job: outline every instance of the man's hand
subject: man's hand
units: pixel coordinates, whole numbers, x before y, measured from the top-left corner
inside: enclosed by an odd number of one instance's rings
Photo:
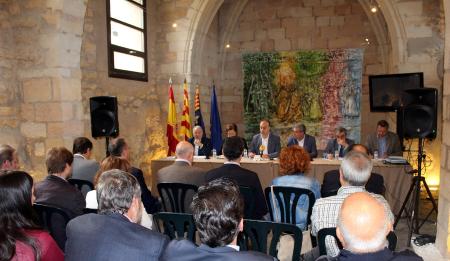
[[[255,153],[251,152],[250,151],[248,155],[251,159],[252,158],[255,156]]]
[[[271,157],[267,154],[263,154],[262,157],[263,158],[265,159],[269,159]]]
[[[198,147],[201,148],[203,147],[203,143],[202,145],[201,140],[197,139],[194,140],[194,145],[200,146]]]

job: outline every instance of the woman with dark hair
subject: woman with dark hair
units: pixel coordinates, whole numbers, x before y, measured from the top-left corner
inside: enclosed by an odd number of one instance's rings
[[[231,137],[238,136],[238,132],[237,125],[234,123],[230,123],[232,124],[226,124],[225,127],[225,131],[226,137]],[[246,140],[243,138],[241,138],[244,145],[244,149],[247,150],[248,150],[248,148]]]
[[[299,146],[295,145],[282,149],[279,158],[280,166],[280,173],[282,176],[275,178],[272,182],[273,187],[274,186],[296,187],[311,190],[314,194],[316,201],[320,196],[320,185],[317,180],[306,176],[306,173],[310,166],[310,158],[308,152]],[[302,195],[299,199],[296,209],[296,225],[303,230],[306,229],[308,209],[308,198],[306,195]],[[280,222],[280,213],[274,213],[274,221]],[[279,209],[278,204],[274,207],[271,199],[272,209],[276,210]]]
[[[34,260],[38,261],[53,260],[64,260],[63,253],[51,236],[46,232],[41,229],[35,224],[32,205],[35,199],[34,194],[33,180],[31,176],[25,172],[19,171],[7,171],[0,174],[0,261],[7,260]]]

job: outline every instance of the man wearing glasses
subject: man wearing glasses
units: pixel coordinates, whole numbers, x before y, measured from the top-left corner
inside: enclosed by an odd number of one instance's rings
[[[335,138],[328,141],[328,143],[325,149],[325,151],[328,155],[332,157],[335,153],[337,151],[339,152],[339,156],[340,158],[344,157],[347,152],[349,146],[355,143],[354,142],[353,140],[347,138],[347,131],[346,129],[342,127],[338,127],[335,131]]]

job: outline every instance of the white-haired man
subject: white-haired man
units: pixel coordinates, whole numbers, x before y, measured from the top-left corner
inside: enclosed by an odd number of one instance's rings
[[[188,140],[194,147],[194,155],[197,156],[210,156],[212,147],[211,144],[211,140],[204,135],[204,132],[201,126],[195,126],[193,129],[193,137]],[[221,152],[216,152],[219,153]]]
[[[366,192],[365,185],[370,177],[373,165],[368,155],[355,151],[351,151],[345,155],[340,168],[340,181],[342,186],[338,191],[336,196],[334,196],[318,199],[314,205],[311,218],[312,226],[311,233],[316,236],[319,230],[323,228],[336,227],[338,215],[343,201],[350,195],[357,192]],[[339,249],[334,239],[332,238],[327,238],[326,240],[327,254],[333,257],[339,255]],[[389,205],[382,195],[372,194],[374,198],[380,201],[385,208],[391,222],[393,222],[394,218]]]
[[[358,260],[374,260],[381,261],[388,260],[392,261],[397,260],[409,260],[413,261],[422,259],[410,250],[398,252],[393,252],[387,248],[387,235],[392,229],[392,225],[385,207],[375,198],[367,192],[357,192],[347,197],[344,201],[340,210],[336,232],[337,236],[342,244],[344,248],[336,258],[324,257],[320,257],[318,261],[333,260],[347,261]]]

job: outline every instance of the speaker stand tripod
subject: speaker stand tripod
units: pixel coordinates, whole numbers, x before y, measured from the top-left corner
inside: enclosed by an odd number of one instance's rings
[[[423,153],[423,138],[419,138],[417,165],[418,169],[417,174],[418,175],[413,177],[412,183],[409,190],[407,195],[398,214],[394,223],[394,229],[399,221],[402,215],[403,211],[406,211],[406,205],[409,203],[414,206],[410,217],[407,212],[407,220],[409,229],[408,234],[408,242],[407,246],[409,247],[411,244],[412,233],[419,234],[419,230],[429,217],[432,213],[434,211],[438,212],[438,208],[436,202],[433,197],[424,177],[422,175],[422,162],[425,156]],[[419,212],[420,198],[421,182],[426,190],[428,196],[432,203],[433,208],[419,226]]]

